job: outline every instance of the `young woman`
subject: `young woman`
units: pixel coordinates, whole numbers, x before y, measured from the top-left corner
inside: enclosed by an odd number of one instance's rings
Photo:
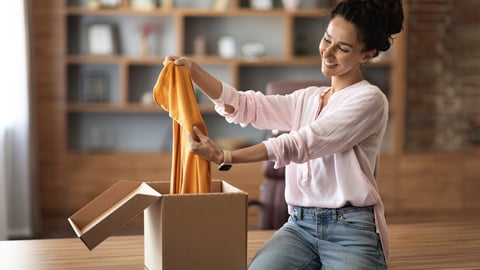
[[[272,236],[251,262],[249,269],[267,270],[296,269],[385,269],[388,256],[387,232],[383,206],[374,177],[375,166],[388,118],[388,102],[381,90],[363,79],[361,65],[391,47],[392,35],[402,30],[403,16],[401,0],[345,0],[338,3],[331,13],[331,19],[319,45],[322,73],[331,78],[331,87],[310,87],[298,90],[287,96],[270,96],[251,91],[239,91],[211,76],[192,60],[184,57],[167,56],[165,60],[189,67],[193,81],[215,102],[217,112],[225,117],[228,122],[244,125],[251,124],[260,129],[286,130],[290,132],[265,141],[259,144],[230,152],[221,150],[214,142],[197,130],[190,140],[191,151],[206,159],[221,165],[269,160],[274,161],[276,167],[286,166],[286,184],[285,197],[289,207],[290,218],[287,223]]]

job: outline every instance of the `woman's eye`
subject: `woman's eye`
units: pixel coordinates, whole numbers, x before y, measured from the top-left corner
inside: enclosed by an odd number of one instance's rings
[[[348,53],[349,51],[349,49],[348,48],[344,48],[340,46],[337,46],[339,50],[345,53]],[[325,36],[324,35],[323,40],[324,42],[330,44],[333,42]]]

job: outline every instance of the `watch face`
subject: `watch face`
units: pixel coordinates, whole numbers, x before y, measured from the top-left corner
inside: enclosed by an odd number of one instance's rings
[[[231,170],[229,169],[233,166],[230,164],[222,164],[217,168],[221,171],[226,171]]]

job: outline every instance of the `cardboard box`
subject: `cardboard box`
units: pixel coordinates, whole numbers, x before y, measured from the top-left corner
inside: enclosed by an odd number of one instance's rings
[[[144,210],[144,246],[145,252],[144,259],[146,269],[155,270],[212,269],[246,269],[247,235],[247,194],[224,181],[212,180],[212,193],[194,194],[169,194],[170,182],[140,182],[121,180],[82,208],[68,219],[76,234],[84,243],[91,250]]]

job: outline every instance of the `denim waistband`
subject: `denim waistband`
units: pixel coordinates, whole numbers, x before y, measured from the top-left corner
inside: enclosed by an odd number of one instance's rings
[[[348,204],[344,206],[339,208],[330,208],[308,207],[304,207],[294,206],[291,215],[297,219],[302,219],[310,217],[329,216],[336,217],[341,214],[351,212],[373,212],[373,206],[361,206],[359,207]]]

